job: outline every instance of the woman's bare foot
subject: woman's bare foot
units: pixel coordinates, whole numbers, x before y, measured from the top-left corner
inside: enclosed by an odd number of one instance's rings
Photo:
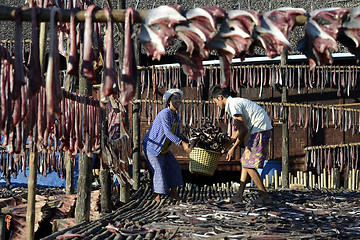
[[[155,201],[160,201],[161,199],[161,195],[160,194],[156,194],[156,196],[154,200]]]

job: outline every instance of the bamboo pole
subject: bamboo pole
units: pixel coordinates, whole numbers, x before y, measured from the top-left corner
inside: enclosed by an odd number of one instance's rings
[[[308,187],[308,178],[307,180],[308,176],[307,172],[303,172],[303,176],[304,184],[305,187]]]
[[[341,144],[329,145],[314,146],[310,147],[305,147],[304,150],[322,149],[334,148],[343,147],[356,146],[360,146],[360,142],[358,142],[356,143]]]
[[[356,178],[355,173],[356,175],[355,169],[352,169],[351,172],[351,178],[352,176],[351,181],[351,190],[354,191],[355,189],[355,180]]]
[[[265,185],[267,189],[269,186],[270,181],[269,174],[266,174],[265,179]]]

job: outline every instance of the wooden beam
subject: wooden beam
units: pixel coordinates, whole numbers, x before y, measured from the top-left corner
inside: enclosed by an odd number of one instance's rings
[[[0,5],[0,20],[15,20],[15,13],[16,7],[12,7]],[[113,9],[111,14],[114,22],[125,22],[125,13],[126,9]],[[39,15],[39,22],[49,22],[51,9],[41,8],[41,11]],[[106,23],[107,21],[106,15],[105,15],[103,10],[96,11],[93,17],[93,22],[102,22]],[[135,22],[140,23],[145,19],[146,14],[147,10],[135,10]],[[23,7],[22,10],[23,10],[22,17],[21,16],[22,21],[31,21],[31,8],[27,7]],[[60,9],[62,16],[61,22],[69,22],[70,18],[71,10],[67,9]],[[77,9],[76,16],[76,20],[79,22],[85,22],[85,10]],[[300,26],[305,25],[307,18],[306,16],[297,16],[295,20],[295,25]]]
[[[0,20],[15,20],[15,13],[16,7],[12,7],[0,5]],[[125,22],[125,15],[126,9],[113,9],[111,14],[114,22]],[[95,11],[93,15],[93,22],[101,22],[106,23],[107,21],[106,14],[105,16],[104,10],[98,9],[100,10]],[[41,11],[38,16],[40,22],[49,22],[50,18],[50,13],[51,9],[41,8]],[[31,8],[27,7],[23,7],[22,10],[23,10],[21,18],[22,21],[31,21]],[[70,22],[71,9],[60,9],[62,16],[61,22]],[[136,10],[135,13],[135,22],[141,23],[144,19],[147,11],[145,10]],[[77,9],[75,17],[78,22],[85,22],[85,10]],[[58,16],[56,16],[56,20],[59,21]]]

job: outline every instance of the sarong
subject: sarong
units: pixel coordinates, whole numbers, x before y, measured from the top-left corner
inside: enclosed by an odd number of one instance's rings
[[[153,155],[152,153],[145,149],[144,148],[144,153],[147,161],[153,174],[153,188],[155,193],[164,194],[170,194],[170,188],[177,187],[183,185],[183,180],[180,165],[174,156],[170,151],[164,154],[160,154],[157,156]]]
[[[262,169],[263,168],[266,157],[268,145],[271,134],[271,132],[269,131],[265,131],[256,133],[250,135],[247,145],[242,155],[241,160],[242,167],[247,168],[253,168],[258,169],[258,168]]]

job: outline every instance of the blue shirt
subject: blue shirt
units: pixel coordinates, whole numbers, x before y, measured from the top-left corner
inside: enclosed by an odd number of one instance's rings
[[[164,146],[167,139],[179,146],[183,139],[180,135],[180,118],[178,114],[174,114],[168,107],[159,112],[145,136],[142,142],[143,147],[149,151],[153,154],[157,156],[161,153],[162,149]],[[175,122],[177,120],[177,126],[174,134],[172,131],[171,131]]]

